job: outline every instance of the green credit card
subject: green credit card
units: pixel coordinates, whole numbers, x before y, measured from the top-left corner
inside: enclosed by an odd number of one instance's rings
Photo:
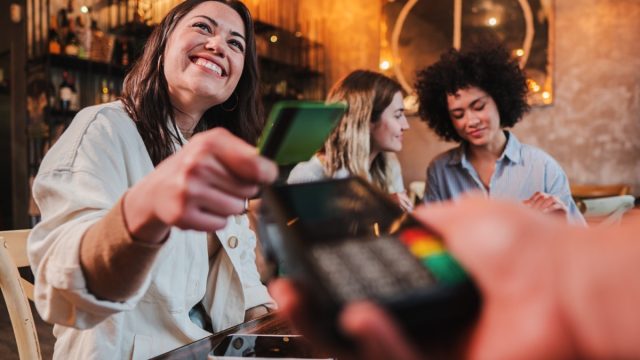
[[[347,107],[345,103],[338,103],[328,104],[317,101],[283,101],[275,104],[268,117],[266,125],[258,142],[258,147],[260,154],[273,160],[279,165],[288,165],[309,160],[322,146],[345,112]]]

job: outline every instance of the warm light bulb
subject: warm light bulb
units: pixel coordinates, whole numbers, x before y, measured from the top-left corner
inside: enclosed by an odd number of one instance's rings
[[[488,24],[491,26],[496,26],[498,22],[496,18],[495,17],[491,17],[488,21]]]
[[[532,92],[538,92],[541,90],[540,86],[536,81],[532,79],[528,79],[527,82],[527,84],[529,88]]]
[[[519,57],[525,56],[524,55],[524,50],[522,49],[517,49],[515,52],[515,54]]]
[[[85,14],[89,13],[89,8],[86,6],[81,6],[80,10],[82,14],[83,13]]]
[[[276,35],[272,35],[270,38],[270,42],[275,43],[278,41],[278,36]]]
[[[390,69],[391,65],[391,63],[389,61],[385,60],[383,61],[381,61],[379,66],[381,70],[386,70]]]
[[[543,92],[542,95],[543,99],[550,99],[551,96],[549,92],[547,91]]]

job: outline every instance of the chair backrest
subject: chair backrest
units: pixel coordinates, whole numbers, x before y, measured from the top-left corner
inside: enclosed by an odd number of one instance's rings
[[[622,195],[626,195],[630,194],[630,186],[626,184],[593,185],[591,184],[571,184],[571,190],[572,196],[577,199],[585,199],[603,197],[617,196]]]
[[[426,185],[425,181],[412,181],[409,185],[409,196],[412,202],[415,204],[422,202],[425,193]]]
[[[17,345],[20,359],[42,359],[35,324],[29,303],[28,290],[33,298],[33,285],[21,278],[17,267],[28,266],[27,251],[27,238],[30,230],[15,230],[13,231],[0,231],[0,286],[9,314]],[[28,284],[29,290],[24,288],[22,284]]]
[[[590,219],[599,219],[598,226],[607,226],[619,223],[622,219],[623,214],[634,207],[635,199],[632,195],[621,195],[619,196],[615,196],[586,199],[581,200],[584,218],[589,222]]]

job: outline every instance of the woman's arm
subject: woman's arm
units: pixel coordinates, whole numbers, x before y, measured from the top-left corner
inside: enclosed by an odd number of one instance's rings
[[[80,262],[86,278],[88,288],[96,297],[113,301],[124,301],[134,295],[137,290],[141,288],[144,281],[150,270],[154,260],[163,243],[149,243],[135,240],[128,230],[123,212],[124,195],[107,215],[90,227],[82,238],[80,249]]]
[[[437,173],[437,166],[433,161],[428,167],[426,173],[426,179],[424,199],[424,203],[437,202],[445,200],[442,194],[441,186],[439,183]]]
[[[578,208],[571,194],[568,178],[563,170],[555,160],[549,156],[549,158],[545,166],[545,180],[546,186],[545,193],[554,197],[564,204],[569,222],[578,225],[586,225],[584,218]]]
[[[172,225],[185,230],[215,231],[224,227],[229,216],[243,212],[245,199],[255,194],[259,184],[273,181],[277,172],[274,164],[256,154],[256,149],[223,129],[214,129],[196,136],[177,153],[163,161],[157,168],[128,191],[123,200],[106,216],[88,230],[81,247],[81,261],[89,289],[98,297],[114,301],[124,301],[136,291],[147,275],[159,246],[166,237]],[[130,281],[116,281],[125,278]]]
[[[292,184],[309,182],[316,181],[327,178],[324,168],[320,159],[318,155],[314,155],[309,161],[298,163],[290,172],[287,179],[287,183]]]

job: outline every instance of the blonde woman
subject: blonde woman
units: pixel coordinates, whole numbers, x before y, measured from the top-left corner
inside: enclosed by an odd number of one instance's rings
[[[389,193],[401,208],[407,211],[412,210],[413,206],[404,188],[399,162],[394,153],[402,149],[403,132],[410,128],[404,113],[403,99],[401,86],[395,81],[379,73],[363,70],[356,70],[338,82],[331,90],[326,101],[330,103],[344,101],[348,104],[348,109],[337,127],[332,133],[321,150],[308,161],[298,164],[290,173],[287,183],[296,183],[321,180],[327,178],[342,178],[352,175],[364,177],[381,189]]]

